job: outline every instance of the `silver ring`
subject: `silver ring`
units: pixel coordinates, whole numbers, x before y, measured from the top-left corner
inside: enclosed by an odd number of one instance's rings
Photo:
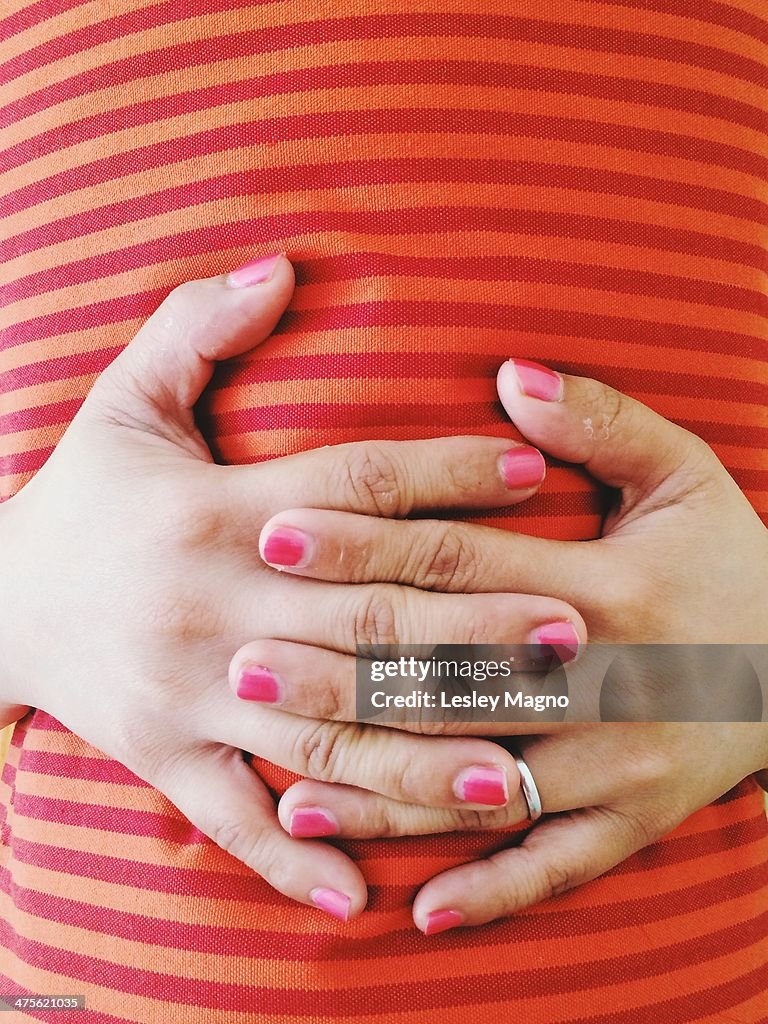
[[[512,754],[517,765],[521,779],[521,789],[528,808],[528,817],[532,822],[537,820],[542,816],[543,812],[542,804],[540,795],[534,779],[529,767],[526,762],[520,754]]]

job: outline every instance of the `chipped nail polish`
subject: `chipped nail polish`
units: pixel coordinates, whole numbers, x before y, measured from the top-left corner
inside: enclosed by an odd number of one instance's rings
[[[545,477],[546,469],[544,457],[538,449],[530,446],[519,446],[509,450],[502,455],[500,462],[502,476],[507,487],[511,489],[525,489],[539,485]]]
[[[509,796],[505,770],[498,766],[474,766],[461,772],[454,783],[454,791],[457,797],[464,802],[492,806],[504,806],[508,801]]]
[[[464,920],[464,916],[457,911],[446,909],[429,912],[423,934],[427,936],[437,934],[455,927],[462,924]]]
[[[512,365],[516,375],[520,389],[523,395],[551,402],[561,401],[563,397],[563,379],[559,374],[545,366],[528,360],[515,358],[508,360]]]
[[[546,624],[539,627],[533,632],[533,643],[546,646],[552,647],[562,663],[575,659],[579,650],[579,637],[573,624],[567,621],[560,621]]]
[[[300,530],[288,527],[278,527],[268,535],[263,545],[263,557],[266,562],[276,566],[296,568],[304,567],[308,564],[312,547],[312,537]]]
[[[310,893],[310,898],[315,906],[327,912],[339,920],[345,923],[348,919],[352,900],[344,894],[330,888],[315,888]]]
[[[289,831],[291,836],[297,838],[313,838],[335,835],[339,834],[339,827],[334,815],[327,809],[315,806],[296,807],[291,814]]]
[[[271,279],[276,265],[280,258],[286,254],[281,253],[257,258],[246,263],[232,271],[228,273],[227,282],[231,288],[240,288],[265,283]]]
[[[241,671],[237,685],[237,696],[244,700],[268,703],[278,703],[282,696],[282,689],[279,678],[266,667],[257,665],[247,665]]]

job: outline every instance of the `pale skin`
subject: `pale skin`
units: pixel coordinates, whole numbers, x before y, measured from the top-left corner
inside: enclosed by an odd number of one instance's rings
[[[366,884],[356,864],[329,843],[289,835],[295,810],[320,807],[341,835],[365,837],[493,827],[526,819],[514,758],[500,745],[475,736],[429,736],[354,723],[354,647],[362,642],[534,643],[540,629],[569,622],[577,641],[768,643],[768,531],[705,443],[595,381],[563,377],[554,401],[526,396],[510,363],[499,371],[499,395],[511,419],[531,445],[576,464],[622,492],[622,504],[599,541],[579,544],[545,541],[467,524],[403,520],[411,511],[499,507],[527,499],[537,486],[509,487],[502,470],[513,442],[481,437],[336,446],[250,467],[217,467],[194,424],[193,409],[217,362],[247,352],[269,335],[293,292],[290,262],[280,258],[269,281],[243,288],[224,276],[178,287],[99,380],[48,463],[17,496],[0,508],[0,550],[6,583],[0,603],[0,724],[14,721],[31,706],[43,709],[163,792],[196,826],[286,895],[316,906],[318,890],[332,890],[340,897],[324,908],[344,918],[360,915],[366,902]],[[413,904],[414,923],[421,929],[484,923],[598,876],[751,774],[768,767],[768,727],[754,722],[694,725],[571,726],[520,741],[552,818],[537,824],[521,846],[444,873],[426,883]],[[310,557],[278,573],[258,553],[276,526],[298,529],[311,538]],[[279,808],[238,752],[243,748],[309,777],[284,795]],[[278,703],[238,699],[240,671],[252,663],[268,666],[282,680]],[[476,765],[502,778],[505,804],[491,807],[463,800],[462,780]],[[584,431],[584,419],[606,424],[606,430]]]

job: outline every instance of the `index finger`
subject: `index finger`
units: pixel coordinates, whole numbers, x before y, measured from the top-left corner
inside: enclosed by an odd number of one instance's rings
[[[417,510],[452,508],[497,508],[518,503],[533,495],[545,477],[545,462],[539,450],[504,438],[459,436],[413,441],[365,441],[325,447],[274,460],[251,467],[224,467],[236,508],[253,508],[255,498],[261,512],[273,513],[291,507],[309,507],[339,510],[390,518],[402,518]]]

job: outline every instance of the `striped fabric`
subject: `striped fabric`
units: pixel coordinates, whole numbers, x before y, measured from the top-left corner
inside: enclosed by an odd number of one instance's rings
[[[0,20],[2,278],[0,282],[0,495],[10,497],[43,465],[92,383],[173,285],[284,249],[297,269],[298,289],[272,340],[218,374],[203,411],[205,428],[219,459],[243,464],[342,440],[476,432],[510,436],[492,383],[499,362],[514,354],[603,379],[705,437],[768,522],[768,362],[765,259],[768,164],[768,11],[763,0],[354,0],[183,0],[4,0]],[[83,1024],[293,1024],[299,1022],[668,1024],[768,1021],[768,833],[759,792],[748,781],[600,880],[503,922],[426,938],[414,929],[408,908],[419,883],[440,870],[500,848],[510,835],[497,833],[344,843],[371,883],[370,910],[347,927],[282,897],[191,827],[160,794],[40,711],[17,726],[2,779],[0,992],[85,993]],[[555,463],[539,497],[484,521],[553,538],[590,538],[600,529],[601,496],[580,472]],[[278,793],[291,781],[287,772],[256,762]],[[54,1020],[51,1014],[27,1012],[14,1019]]]

